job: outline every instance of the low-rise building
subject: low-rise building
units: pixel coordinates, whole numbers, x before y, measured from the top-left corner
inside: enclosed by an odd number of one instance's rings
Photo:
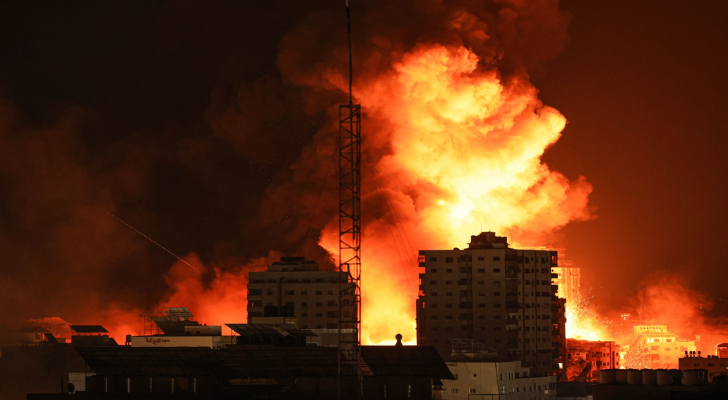
[[[487,361],[451,361],[447,364],[455,380],[443,380],[442,392],[442,398],[449,400],[492,399],[504,398],[516,400],[526,400],[555,399],[557,393],[556,388],[557,376],[531,376],[529,368],[522,367],[520,361],[491,362]]]
[[[707,371],[710,381],[713,381],[713,378],[717,376],[724,376],[728,375],[728,358],[723,358],[718,355],[710,355],[703,357],[698,352],[697,356],[694,352],[687,352],[684,357],[679,359],[679,369],[683,371],[685,370],[702,369]]]
[[[356,317],[357,310],[355,301],[354,285],[348,282],[347,272],[331,271],[321,271],[316,263],[301,257],[282,257],[280,261],[272,263],[265,272],[249,272],[247,315],[249,323],[262,323],[262,320],[255,320],[261,317],[282,317],[295,318],[299,327],[306,329],[339,329],[339,291],[342,290],[341,297],[343,313],[343,318],[348,319]],[[356,326],[343,326],[344,329],[354,329]]]
[[[616,345],[614,341],[594,341],[571,339],[567,339],[567,381],[599,382],[599,371],[605,369],[620,369],[620,352],[619,345]]]
[[[131,341],[132,347],[206,347],[214,349],[219,349],[233,343],[233,336],[222,336],[222,326],[188,326],[184,327],[185,332],[181,334],[173,334],[142,336],[132,336]]]
[[[695,341],[683,339],[674,333],[668,331],[666,325],[638,325],[634,327],[634,332],[637,336],[630,346],[630,351],[641,354],[644,360],[643,365],[626,367],[636,367],[655,369],[677,369],[679,364],[679,360],[686,352],[694,352],[696,349]]]

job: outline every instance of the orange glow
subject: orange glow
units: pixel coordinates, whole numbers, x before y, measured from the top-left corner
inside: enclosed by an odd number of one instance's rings
[[[567,320],[565,328],[567,338],[571,338],[583,340],[598,341],[613,340],[608,330],[612,322],[600,317],[589,301],[590,297],[585,297],[580,294],[576,298],[567,300],[565,308],[565,315]]]
[[[496,69],[481,65],[477,55],[465,48],[436,45],[420,45],[402,57],[390,70],[368,81],[361,81],[355,91],[365,113],[364,144],[370,148],[389,147],[387,154],[376,158],[363,174],[365,208],[381,204],[386,212],[374,219],[365,219],[363,230],[363,343],[384,343],[400,332],[409,343],[416,339],[414,307],[418,281],[417,250],[462,247],[483,228],[507,235],[514,246],[545,245],[553,232],[571,222],[590,218],[587,201],[592,188],[582,176],[571,182],[560,173],[550,170],[540,159],[546,149],[558,140],[567,120],[556,110],[542,104],[525,73],[503,78]],[[320,244],[333,254],[337,254],[337,221],[333,220],[324,231]],[[333,84],[341,84],[340,80],[332,79]]]

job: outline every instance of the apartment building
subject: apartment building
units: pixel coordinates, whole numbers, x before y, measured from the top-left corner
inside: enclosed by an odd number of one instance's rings
[[[599,382],[600,374],[600,370],[611,369],[620,369],[620,346],[613,341],[594,341],[571,339],[567,339],[567,381]]]
[[[533,400],[555,400],[557,395],[556,384],[556,376],[531,376],[528,368],[522,367],[519,361],[487,362],[469,361],[448,361],[447,365],[455,379],[442,381],[441,398],[449,400],[494,399]]]
[[[343,308],[344,318],[348,319],[356,315],[356,305],[354,301],[354,286],[349,283],[345,272],[331,271],[321,271],[316,263],[301,257],[283,257],[268,267],[266,272],[249,272],[248,295],[248,323],[270,323],[270,317],[282,317],[291,318],[301,328],[317,330],[338,329],[339,315],[339,302],[341,297]],[[343,329],[354,329],[356,326],[344,326]],[[342,291],[340,298],[339,293],[340,287]]]
[[[497,350],[499,360],[516,360],[531,371],[531,375],[556,375],[563,365],[565,347],[563,343],[554,343],[554,339],[562,342],[564,325],[563,310],[564,302],[556,297],[557,286],[553,285],[551,269],[557,266],[557,251],[516,249],[509,248],[506,237],[497,237],[494,232],[484,232],[472,237],[468,248],[448,250],[423,250],[419,251],[420,281],[420,292],[417,302],[417,335],[418,345],[434,346],[446,360],[450,356],[452,339],[473,339]]]
[[[679,367],[679,359],[687,352],[692,352],[696,351],[695,341],[681,338],[676,334],[669,331],[665,325],[635,325],[634,330],[636,337],[633,342],[629,347],[631,351],[645,351],[648,355],[646,361],[651,369],[675,369]]]

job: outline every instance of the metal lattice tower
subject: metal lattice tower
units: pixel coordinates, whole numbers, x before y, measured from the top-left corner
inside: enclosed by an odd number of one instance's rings
[[[342,385],[347,378],[356,378],[357,397],[361,397],[361,356],[360,352],[361,336],[361,105],[353,104],[352,83],[351,26],[349,5],[347,0],[346,5],[349,53],[349,104],[339,106],[339,114],[339,271],[345,273],[345,279],[339,279],[338,346],[338,398],[345,396]],[[344,337],[344,330],[354,334]],[[352,306],[352,301],[356,311],[351,312]],[[352,370],[357,372],[352,377]]]

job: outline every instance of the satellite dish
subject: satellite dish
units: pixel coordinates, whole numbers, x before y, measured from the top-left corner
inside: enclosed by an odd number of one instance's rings
[[[70,382],[69,382],[67,386],[68,392],[68,393],[73,394],[76,392],[76,389],[74,384]]]

